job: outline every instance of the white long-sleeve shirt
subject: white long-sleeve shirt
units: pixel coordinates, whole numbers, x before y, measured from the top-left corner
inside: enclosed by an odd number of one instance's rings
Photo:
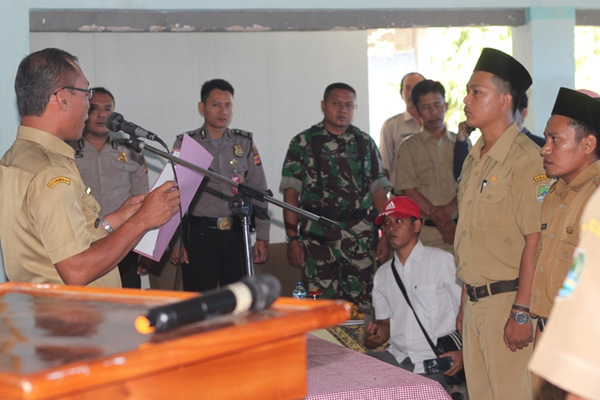
[[[404,266],[394,254],[396,268],[414,308],[425,329],[435,345],[438,338],[454,331],[458,312],[462,286],[455,276],[456,270],[454,258],[451,254],[443,250],[425,246],[419,241],[406,261]],[[390,260],[378,269],[374,277],[373,302],[377,320],[390,319],[390,351],[400,363],[408,356],[415,365],[415,373],[424,373],[423,361],[436,357],[424,336],[392,273]]]

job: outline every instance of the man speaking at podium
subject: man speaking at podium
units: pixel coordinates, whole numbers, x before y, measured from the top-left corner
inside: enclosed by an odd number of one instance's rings
[[[62,50],[49,48],[31,54],[23,59],[18,69],[15,81],[15,89],[21,122],[16,140],[0,161],[0,239],[3,251],[5,272],[10,281],[115,287],[122,287],[116,265],[137,243],[146,232],[165,223],[179,210],[179,191],[174,182],[168,182],[146,195],[132,196],[119,209],[103,218],[98,218],[99,206],[83,183],[74,161],[74,150],[64,141],[80,139],[93,93],[85,76],[77,63],[77,58]]]

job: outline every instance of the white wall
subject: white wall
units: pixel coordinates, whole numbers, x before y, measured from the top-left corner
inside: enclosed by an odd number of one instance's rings
[[[282,163],[290,140],[293,136],[321,119],[320,103],[325,87],[331,82],[344,81],[357,90],[359,106],[354,123],[364,130],[368,130],[367,48],[366,31],[340,32],[206,33],[31,33],[31,52],[50,46],[62,48],[79,57],[82,68],[92,86],[104,86],[115,94],[117,111],[123,114],[126,119],[156,133],[171,147],[178,133],[197,128],[203,121],[197,110],[200,88],[204,81],[214,78],[225,78],[235,87],[235,106],[232,126],[253,132],[264,165],[269,187],[278,199],[283,199],[278,190]],[[282,242],[284,237],[281,210],[271,205],[270,212],[273,223],[271,242]],[[165,163],[149,153],[150,178],[152,183]]]

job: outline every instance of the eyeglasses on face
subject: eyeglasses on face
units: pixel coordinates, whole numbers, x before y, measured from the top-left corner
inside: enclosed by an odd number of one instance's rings
[[[56,91],[52,94],[54,95],[60,90],[67,89],[79,91],[86,93],[88,100],[91,100],[93,96],[95,91],[92,89],[88,89],[80,88],[69,86],[64,86]]]

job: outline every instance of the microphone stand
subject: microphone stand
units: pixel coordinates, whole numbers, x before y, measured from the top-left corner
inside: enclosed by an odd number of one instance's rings
[[[248,276],[254,276],[254,266],[251,251],[250,222],[250,216],[252,212],[252,199],[259,201],[265,201],[292,212],[315,222],[325,227],[332,229],[338,226],[337,222],[299,208],[274,198],[272,192],[269,190],[264,191],[243,183],[238,183],[224,176],[191,163],[173,155],[148,145],[134,136],[127,140],[127,144],[139,152],[145,150],[158,156],[215,179],[234,188],[239,192],[229,201],[229,207],[233,214],[237,215],[241,218],[243,228],[245,251],[244,251]]]

